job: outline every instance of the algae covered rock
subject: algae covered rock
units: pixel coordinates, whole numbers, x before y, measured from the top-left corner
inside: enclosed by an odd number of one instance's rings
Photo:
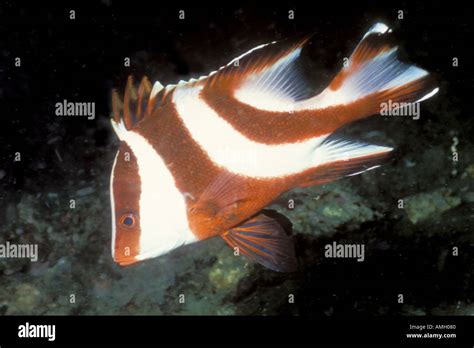
[[[423,221],[447,211],[461,204],[461,198],[454,196],[451,190],[443,188],[429,192],[417,194],[409,197],[404,200],[405,204],[405,209],[409,219],[414,224]]]
[[[283,198],[278,201],[282,204],[271,206],[289,218],[293,225],[293,230],[305,234],[320,236],[324,235],[328,236],[335,232],[337,227],[344,225],[354,229],[358,227],[362,223],[373,220],[377,217],[377,213],[371,208],[364,198],[359,195],[349,186],[338,183],[319,187],[314,187],[306,189],[296,189],[286,194]],[[292,204],[293,209],[288,209],[288,204]]]

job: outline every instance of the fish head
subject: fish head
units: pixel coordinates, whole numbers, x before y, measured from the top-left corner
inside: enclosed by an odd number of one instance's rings
[[[140,261],[160,256],[167,253],[181,245],[196,241],[196,237],[190,230],[186,214],[185,200],[182,193],[178,190],[166,164],[151,146],[144,137],[135,132],[121,133],[122,142],[116,155],[112,171],[110,185],[112,220],[112,254],[114,261],[123,266],[130,265]]]
[[[112,254],[114,261],[123,266],[129,265],[139,261],[141,228],[140,223],[140,216],[139,204],[141,189],[141,185],[136,158],[126,143],[123,141],[120,147],[116,154],[112,171],[110,183],[110,188],[112,219]]]

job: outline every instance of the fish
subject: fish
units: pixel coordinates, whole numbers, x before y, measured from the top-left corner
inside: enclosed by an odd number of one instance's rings
[[[299,268],[293,238],[284,227],[279,215],[265,209],[283,194],[295,188],[325,184],[341,178],[359,174],[379,167],[391,156],[393,148],[344,138],[336,132],[341,127],[380,112],[380,104],[389,100],[399,103],[418,103],[435,95],[439,89],[433,76],[424,69],[399,60],[391,29],[381,22],[372,26],[355,47],[347,62],[320,93],[307,94],[313,86],[301,69],[301,53],[311,39],[273,41],[254,48],[207,75],[165,87],[159,82],[151,83],[146,76],[136,86],[132,75],[128,78],[122,100],[116,88],[112,92],[111,124],[120,141],[111,172],[110,189],[112,220],[112,234],[111,247],[113,260],[122,267],[166,254],[178,247],[220,236],[235,253],[276,272],[293,272]]]

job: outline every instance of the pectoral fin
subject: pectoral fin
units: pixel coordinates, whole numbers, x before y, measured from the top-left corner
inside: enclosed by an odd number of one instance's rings
[[[216,210],[216,214],[220,213],[221,214],[228,209],[233,207],[235,204],[248,198],[247,182],[244,177],[224,171],[215,177],[211,183],[203,192],[199,198],[197,205],[199,207],[214,206]]]
[[[249,259],[275,271],[282,272],[291,272],[296,270],[296,260],[293,241],[285,232],[281,226],[275,219],[263,214],[259,214],[240,225],[224,233],[222,237],[231,248],[248,257]]]

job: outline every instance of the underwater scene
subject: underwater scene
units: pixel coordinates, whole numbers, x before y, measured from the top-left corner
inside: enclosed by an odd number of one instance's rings
[[[3,125],[0,129],[0,314],[5,315],[146,315],[301,316],[321,319],[414,316],[474,316],[474,159],[471,62],[472,10],[401,2],[395,5],[371,4],[317,9],[303,3],[214,6],[125,6],[106,0],[87,6],[19,7],[8,1],[0,4],[0,101]]]

